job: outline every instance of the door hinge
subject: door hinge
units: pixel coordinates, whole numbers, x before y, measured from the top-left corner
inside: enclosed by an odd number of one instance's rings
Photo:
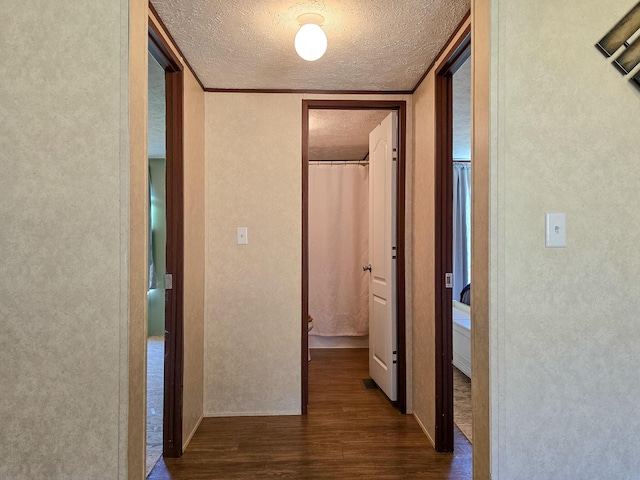
[[[393,364],[397,364],[397,351],[393,351],[393,353],[392,360]]]
[[[392,246],[392,259],[396,259],[397,257],[397,248],[396,246]]]
[[[397,150],[397,148],[393,148],[392,151],[392,159],[393,161],[397,161],[398,157]]]
[[[445,287],[448,288],[453,288],[453,274],[451,273],[446,273],[445,276]]]
[[[165,274],[165,290],[171,290],[173,286],[173,283],[172,274]]]

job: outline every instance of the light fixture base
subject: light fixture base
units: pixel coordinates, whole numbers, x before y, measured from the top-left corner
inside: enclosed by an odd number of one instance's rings
[[[324,21],[324,17],[321,15],[313,13],[308,13],[300,15],[297,19],[298,23],[301,25],[309,24],[322,25]]]

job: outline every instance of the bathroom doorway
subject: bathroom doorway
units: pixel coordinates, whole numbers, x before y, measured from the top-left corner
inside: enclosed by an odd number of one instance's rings
[[[367,348],[369,332],[368,289],[369,272],[363,269],[369,262],[369,193],[369,134],[389,113],[384,110],[329,110],[315,109],[309,111],[309,163],[309,312],[314,320],[309,331],[309,348]]]
[[[389,122],[396,121],[397,131],[393,164],[397,167],[397,177],[393,183],[397,195],[392,207],[395,218],[392,222],[394,232],[397,236],[393,258],[397,281],[392,289],[397,302],[392,312],[395,348],[388,348],[388,365],[394,367],[396,372],[393,385],[398,394],[392,397],[401,413],[406,411],[406,373],[404,311],[404,196],[405,102],[374,102],[305,100],[303,104],[303,276],[302,386],[302,412],[307,412],[309,381],[309,346],[320,348],[369,348],[369,283],[371,276],[369,254],[369,133],[387,117]],[[307,321],[310,314],[314,319],[312,330]]]

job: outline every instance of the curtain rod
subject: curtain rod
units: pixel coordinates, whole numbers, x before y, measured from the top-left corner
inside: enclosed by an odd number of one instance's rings
[[[366,160],[310,160],[308,163],[311,165],[321,165],[323,164],[338,165],[356,164],[361,165],[368,165],[370,161]]]

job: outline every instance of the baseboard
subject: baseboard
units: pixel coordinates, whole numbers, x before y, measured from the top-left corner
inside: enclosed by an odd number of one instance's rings
[[[461,355],[459,355],[454,352],[452,364],[457,368],[465,375],[470,379],[472,374],[471,364],[468,360]]]
[[[322,336],[309,334],[309,348],[368,348],[369,344],[369,339],[368,335],[362,336]]]
[[[416,414],[414,411],[413,415],[418,424],[432,445],[435,449],[435,443],[434,441],[420,419]]]
[[[183,447],[182,448],[183,452],[184,452],[198,429],[205,415],[201,415],[195,426],[192,431],[187,438],[183,443]]]
[[[205,412],[204,417],[208,418],[229,417],[255,417],[282,416],[297,416],[301,415],[301,410],[295,411],[284,411],[250,412]]]

